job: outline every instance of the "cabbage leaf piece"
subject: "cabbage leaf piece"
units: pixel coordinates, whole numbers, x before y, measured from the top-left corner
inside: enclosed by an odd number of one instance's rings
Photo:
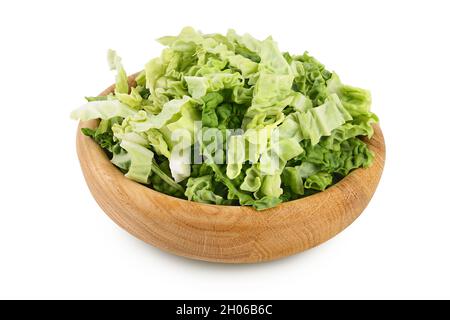
[[[326,69],[324,65],[307,52],[297,55],[280,51],[275,41],[270,37],[262,40],[230,30],[225,34],[206,34],[186,26],[178,35],[159,38],[159,42],[165,47],[159,56],[149,60],[133,82],[129,81],[121,59],[113,49],[108,52],[108,62],[111,70],[115,71],[115,90],[106,96],[86,97],[87,103],[71,113],[72,118],[84,121],[99,119],[98,128],[83,128],[82,132],[93,139],[104,149],[111,160],[127,177],[161,192],[193,201],[212,204],[252,206],[258,210],[268,209],[282,202],[305,197],[328,188],[353,170],[370,166],[374,156],[365,142],[374,134],[373,124],[379,120],[370,110],[371,96],[369,91],[342,83],[337,74]]]

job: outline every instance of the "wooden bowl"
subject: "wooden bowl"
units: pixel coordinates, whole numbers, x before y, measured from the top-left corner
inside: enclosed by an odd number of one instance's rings
[[[356,219],[368,204],[380,180],[385,160],[385,146],[382,132],[379,126],[375,125],[375,134],[368,142],[370,149],[376,154],[371,168],[355,170],[342,180],[324,191],[305,198],[284,203],[274,208],[263,211],[257,211],[250,207],[207,205],[176,198],[158,192],[126,178],[109,160],[105,153],[92,139],[81,134],[79,129],[85,127],[96,128],[97,120],[80,122],[77,132],[77,151],[83,173],[90,191],[100,206],[113,221],[136,237],[159,248],[184,257],[214,262],[235,263],[252,263],[272,260],[291,255],[319,245],[339,233]],[[105,95],[113,91],[113,85],[100,94]],[[133,85],[134,77],[132,76],[129,83]]]

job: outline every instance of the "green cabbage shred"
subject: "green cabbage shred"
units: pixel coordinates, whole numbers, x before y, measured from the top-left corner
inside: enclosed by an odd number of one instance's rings
[[[305,197],[324,190],[358,168],[368,168],[372,163],[374,155],[362,138],[373,136],[372,124],[378,122],[377,116],[370,111],[371,95],[367,90],[343,84],[336,73],[329,71],[318,61],[306,52],[301,55],[280,52],[276,43],[271,37],[261,41],[247,34],[239,35],[232,29],[226,35],[201,33],[187,26],[178,35],[160,38],[159,42],[165,47],[160,56],[150,60],[136,78],[136,84],[131,87],[120,57],[112,49],[108,53],[109,67],[116,72],[115,91],[107,96],[87,97],[87,103],[71,113],[71,118],[78,120],[100,119],[96,129],[83,128],[81,133],[92,138],[105,150],[112,162],[129,178],[168,195],[207,204],[252,206],[259,211],[270,208],[284,202]],[[211,139],[210,128],[216,133]]]

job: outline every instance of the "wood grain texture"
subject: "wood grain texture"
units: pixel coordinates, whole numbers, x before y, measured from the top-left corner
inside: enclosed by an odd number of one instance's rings
[[[248,207],[207,205],[176,198],[160,193],[128,179],[112,164],[99,146],[91,139],[81,134],[79,129],[83,127],[96,128],[97,120],[80,122],[77,132],[77,151],[83,173],[90,191],[100,206],[112,220],[137,238],[162,249],[181,256],[208,261],[230,263],[252,263],[272,260],[291,255],[316,246],[333,237],[353,222],[366,207],[375,191],[383,170],[385,158],[385,147],[383,135],[379,126],[375,124],[375,134],[368,142],[370,148],[376,155],[372,166],[367,169],[357,169],[338,183],[324,191],[306,198],[284,203],[274,208],[260,212]],[[115,88],[111,86],[100,94],[104,96]],[[133,84],[134,76],[130,76],[130,84]]]

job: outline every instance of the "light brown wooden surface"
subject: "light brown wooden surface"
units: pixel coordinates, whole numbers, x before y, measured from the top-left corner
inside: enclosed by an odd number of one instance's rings
[[[357,169],[335,185],[322,192],[302,199],[284,203],[274,208],[263,211],[257,211],[249,207],[223,206],[201,204],[165,195],[126,178],[109,160],[106,155],[92,139],[81,134],[79,129],[83,127],[95,128],[97,121],[80,122],[77,134],[77,150],[82,170],[90,191],[102,209],[120,226],[136,237],[159,248],[181,256],[207,261],[231,263],[251,263],[271,260],[294,254],[318,245],[331,238],[352,223],[361,213],[367,205],[375,191],[381,176],[385,159],[385,146],[381,128],[376,124],[374,137],[367,143],[376,156],[373,165],[367,169]],[[114,90],[112,85],[101,94],[104,95]]]

